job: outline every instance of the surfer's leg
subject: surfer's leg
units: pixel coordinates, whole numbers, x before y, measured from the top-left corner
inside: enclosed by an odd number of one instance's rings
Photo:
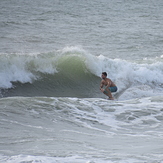
[[[103,93],[109,97],[109,100],[114,100],[114,98],[112,96],[110,89],[106,88]]]

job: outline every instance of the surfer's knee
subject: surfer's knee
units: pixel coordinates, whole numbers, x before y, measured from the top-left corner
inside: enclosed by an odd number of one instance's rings
[[[107,90],[105,89],[103,92],[104,94],[108,94]]]

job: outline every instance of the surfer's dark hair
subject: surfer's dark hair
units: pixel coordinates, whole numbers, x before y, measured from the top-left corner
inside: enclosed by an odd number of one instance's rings
[[[102,72],[103,75],[107,76],[107,73],[106,72]]]

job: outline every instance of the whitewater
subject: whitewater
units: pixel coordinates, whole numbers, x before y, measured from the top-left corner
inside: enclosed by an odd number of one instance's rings
[[[54,1],[50,0],[44,1],[8,1],[2,0],[0,3],[0,26],[1,30],[0,37],[0,162],[5,163],[98,163],[163,163],[163,62],[163,40],[162,42],[163,31],[162,27],[163,23],[163,3],[161,0],[155,1],[143,1],[139,0],[135,1],[109,1],[103,0],[85,1]],[[106,96],[100,92],[101,73],[105,71],[108,73],[108,77],[117,85],[118,91],[113,94],[115,100],[108,100]]]

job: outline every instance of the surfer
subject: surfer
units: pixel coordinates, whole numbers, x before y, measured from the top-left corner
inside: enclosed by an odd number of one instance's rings
[[[101,85],[100,83],[100,88],[101,92],[102,92],[109,97],[109,100],[114,100],[113,96],[112,96],[111,92],[116,92],[117,90],[117,86],[110,80],[112,79],[107,78],[107,73],[106,72],[102,72],[101,79],[102,77]],[[106,86],[105,87],[105,88],[102,87]]]

